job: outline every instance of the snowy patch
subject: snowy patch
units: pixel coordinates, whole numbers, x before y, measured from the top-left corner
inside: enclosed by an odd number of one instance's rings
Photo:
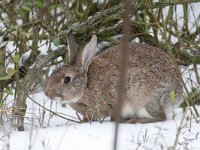
[[[25,131],[23,132],[9,131],[9,129],[2,130],[0,133],[0,149],[5,150],[7,149],[12,150],[41,150],[45,149],[50,150],[58,150],[69,149],[78,150],[82,149],[93,150],[111,150],[113,147],[115,124],[114,122],[108,121],[101,123],[93,121],[92,123],[82,123],[82,124],[70,122],[60,117],[54,115],[50,112],[40,107],[35,103],[29,99],[27,101],[27,110],[25,122]],[[178,143],[175,149],[199,149],[200,138],[199,134],[200,126],[195,120],[189,110],[185,115],[179,107],[175,111],[175,120],[167,120],[162,122],[142,124],[120,124],[119,133],[119,137],[117,146],[119,150],[145,149],[162,149],[166,150],[174,145],[177,133],[177,129],[181,128],[180,134],[178,138]],[[31,96],[36,102],[48,109],[58,114],[71,119],[78,120],[76,113],[68,104],[67,107],[63,107],[57,103],[46,99],[44,93],[38,93]],[[141,112],[141,116],[148,116],[143,108]],[[197,109],[200,113],[200,108],[198,105]]]
[[[24,66],[25,63],[30,57],[32,50],[30,50],[28,51],[23,54],[22,55],[20,59],[19,64],[20,67]]]

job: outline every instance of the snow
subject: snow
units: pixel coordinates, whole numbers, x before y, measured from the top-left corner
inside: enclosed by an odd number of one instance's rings
[[[181,67],[181,71],[185,85],[186,85],[188,91],[191,91],[192,86],[193,87],[197,89],[199,89],[199,85],[197,83],[196,74],[195,76],[193,65],[191,65],[186,67],[184,66]],[[197,65],[197,69],[199,75],[200,73],[200,65]]]
[[[30,57],[32,50],[28,50],[28,51],[21,55],[20,62],[19,60],[19,64],[20,68],[22,66],[24,66],[24,64]]]
[[[113,148],[115,124],[108,119],[102,123],[97,122],[87,123],[73,123],[54,115],[47,111],[45,111],[45,115],[43,115],[44,110],[35,103],[31,99],[27,99],[27,104],[28,106],[26,116],[25,125],[25,131],[21,132],[15,131],[9,132],[8,128],[0,132],[0,149],[5,150],[44,150],[58,150],[69,149],[78,150],[82,149],[93,150],[110,150]],[[200,125],[193,120],[189,110],[184,114],[181,108],[177,108],[174,113],[175,118],[173,119],[161,122],[144,124],[120,124],[119,129],[118,150],[130,150],[139,148],[140,149],[167,149],[174,145],[178,128],[181,127],[181,131],[178,140],[177,149],[199,149],[200,137],[199,133],[200,131]],[[72,116],[77,118],[74,110],[69,106],[63,107],[55,102],[52,102],[46,98],[43,92],[31,95],[31,98],[45,107],[63,116],[73,119]],[[200,107],[197,106],[198,111],[200,112]]]

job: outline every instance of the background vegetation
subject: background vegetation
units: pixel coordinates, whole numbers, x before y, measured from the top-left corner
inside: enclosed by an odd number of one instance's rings
[[[45,78],[51,66],[60,64],[63,61],[68,61],[65,55],[67,48],[65,45],[61,47],[60,45],[66,44],[66,32],[72,29],[80,49],[94,33],[98,36],[98,40],[100,51],[119,43],[122,36],[122,16],[124,5],[123,1],[119,0],[101,0],[103,1],[83,0],[4,0],[0,2],[0,95],[0,105],[1,125],[9,118],[16,119],[15,123],[19,130],[23,130],[23,121],[26,110],[26,99],[35,89],[39,85],[42,87],[45,82]],[[182,74],[185,68],[195,73],[195,82],[190,78],[187,79],[191,87],[186,86],[186,82],[183,81],[186,95],[186,100],[183,106],[191,105],[195,108],[194,104],[198,103],[200,99],[199,89],[200,79],[198,69],[200,61],[200,13],[196,14],[193,10],[196,4],[200,0],[179,0],[175,1],[167,0],[161,0],[154,2],[151,0],[133,0],[133,5],[131,25],[131,37],[133,41],[150,44],[159,48],[166,52],[173,58],[177,65],[182,66]],[[48,46],[47,51],[48,55],[41,54],[40,48],[44,45]],[[6,98],[10,95],[14,95],[13,101],[9,102]],[[23,53],[30,52],[30,58]],[[9,44],[15,48],[9,50]],[[57,46],[56,51],[53,51],[53,47]],[[195,115],[199,116],[197,110]],[[62,59],[55,59],[61,56]]]

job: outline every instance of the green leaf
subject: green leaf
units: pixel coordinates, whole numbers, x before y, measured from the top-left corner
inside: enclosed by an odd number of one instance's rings
[[[0,80],[8,80],[13,76],[11,74],[7,74],[7,75],[0,77]]]
[[[13,68],[8,68],[7,71],[8,74],[14,74],[14,72],[15,72]]]
[[[2,102],[0,102],[0,107],[3,107],[4,105],[4,103]]]
[[[20,30],[20,26],[18,25],[14,25],[14,27],[13,28],[18,31]]]
[[[18,54],[16,54],[13,58],[13,59],[15,63],[19,63],[20,59],[20,55]]]
[[[30,27],[30,29],[28,31],[29,34],[33,32],[33,27]]]
[[[170,91],[169,96],[170,94],[170,100],[171,104],[174,104],[175,96],[175,91],[173,90],[174,91]]]
[[[59,38],[55,38],[53,39],[53,43],[55,46],[59,46],[60,45],[60,41]]]
[[[5,90],[5,94],[6,93],[9,95],[13,95],[12,89],[9,87],[8,86]]]
[[[52,3],[49,8],[51,9],[60,8],[61,8],[61,5],[59,4]]]
[[[35,1],[35,5],[39,8],[43,8],[44,6],[44,2],[39,1],[41,0],[36,0],[38,1]]]
[[[7,74],[3,76],[0,76],[0,80],[8,80],[13,76],[15,72],[13,68],[8,68],[7,70]]]
[[[30,7],[28,5],[24,5],[23,4],[22,9],[26,11],[30,11]]]

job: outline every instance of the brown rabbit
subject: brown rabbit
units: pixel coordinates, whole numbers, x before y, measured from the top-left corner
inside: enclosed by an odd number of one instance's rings
[[[95,57],[97,43],[97,39],[96,35],[93,35],[91,40],[84,49],[81,55],[78,56],[76,44],[72,32],[68,32],[68,48],[70,63],[56,69],[51,75],[46,85],[45,94],[52,100],[58,101],[62,103],[69,103],[78,112],[83,115],[84,119],[91,120],[100,120],[108,116],[114,117],[113,114],[117,97],[117,88],[119,77],[119,70],[120,66],[119,62],[120,56],[120,45],[108,49]],[[146,44],[133,43],[129,43],[128,48],[129,52],[128,65],[126,84],[126,96],[123,102],[122,111],[118,113],[122,116],[123,120],[132,123],[138,122],[143,123],[161,121],[165,120],[168,113],[181,102],[182,96],[182,85],[179,76],[179,72],[172,60],[168,55],[159,49]],[[170,99],[170,94],[171,92],[175,97]]]

